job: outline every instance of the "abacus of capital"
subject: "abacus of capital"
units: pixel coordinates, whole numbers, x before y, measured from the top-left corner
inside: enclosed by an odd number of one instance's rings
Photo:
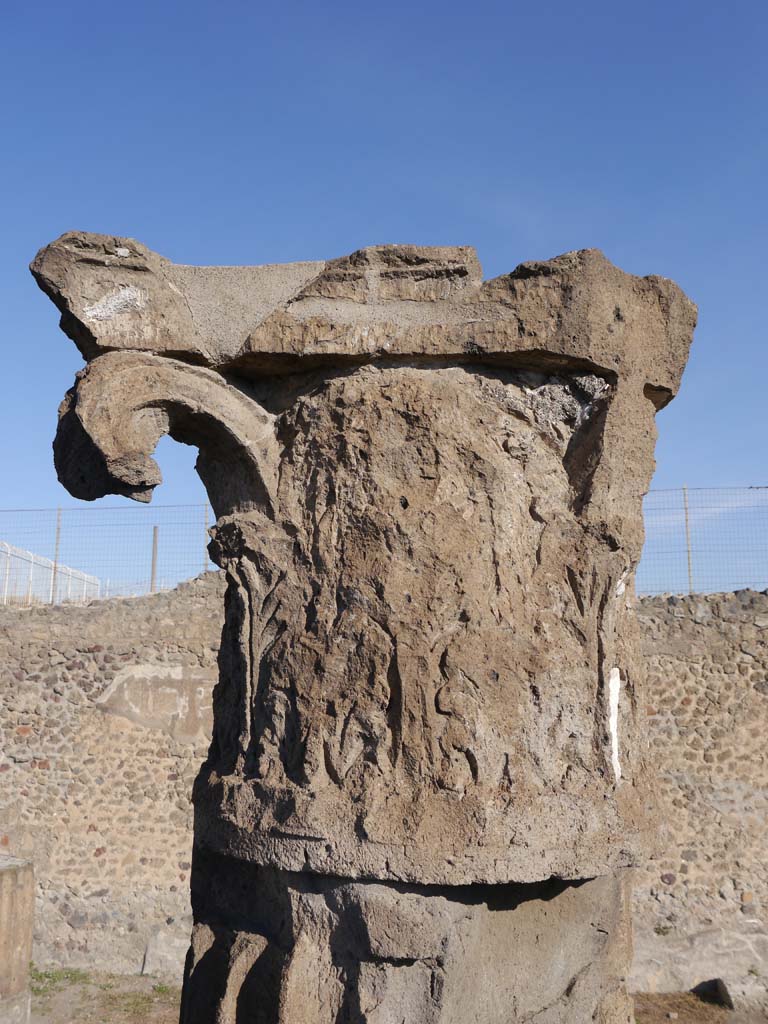
[[[641,500],[652,475],[656,412],[676,394],[694,327],[695,307],[670,280],[626,275],[593,249],[574,252],[484,282],[473,249],[375,246],[329,261],[254,267],[191,267],[172,264],[134,240],[72,232],[40,251],[31,268],[88,363],[62,405],[54,455],[60,480],[79,499],[118,494],[148,502],[161,476],[151,454],[162,434],[199,447],[198,469],[217,517],[210,551],[228,579],[213,741],[195,786],[194,929],[184,977],[181,1024],[396,1024],[631,1022],[625,979],[631,954],[627,877],[644,856],[655,825],[637,711],[641,690],[631,603],[642,538]]]

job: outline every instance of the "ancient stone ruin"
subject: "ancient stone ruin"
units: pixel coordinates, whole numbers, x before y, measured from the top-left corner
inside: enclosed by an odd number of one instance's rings
[[[0,1024],[28,1024],[30,1017],[30,1000],[29,971],[32,948],[35,893],[33,870],[31,863],[0,854]]]
[[[161,477],[151,453],[163,433],[199,447],[198,469],[217,515],[211,555],[226,570],[228,586],[211,750],[195,785],[194,928],[184,984],[182,1024],[366,1022],[627,1022],[632,1016],[625,983],[630,957],[627,869],[643,861],[655,825],[637,712],[640,685],[631,585],[642,544],[641,499],[653,472],[654,413],[674,397],[696,319],[694,307],[671,281],[625,275],[593,249],[572,253],[485,282],[469,248],[372,247],[329,262],[238,268],[176,266],[132,240],[71,232],[40,252],[31,269],[62,313],[62,326],[89,362],[62,404],[54,454],[60,479],[76,497],[91,499],[113,492],[147,502]]]

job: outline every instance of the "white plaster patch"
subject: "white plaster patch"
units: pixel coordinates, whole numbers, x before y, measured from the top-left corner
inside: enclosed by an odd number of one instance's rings
[[[95,303],[84,308],[84,316],[89,319],[99,321],[109,320],[124,313],[141,310],[146,307],[146,299],[144,293],[139,289],[133,286],[126,286],[110,293]]]
[[[625,570],[622,574],[616,586],[615,591],[615,595],[618,597],[622,596],[625,592],[626,588],[626,580],[629,574],[629,570]]]
[[[611,671],[609,677],[609,731],[611,742],[611,758],[616,781],[621,779],[621,768],[619,754],[618,725],[619,704],[621,685],[621,674],[619,668],[615,667]]]
[[[159,730],[175,736],[209,736],[212,724],[212,692],[214,680],[209,672],[176,665],[137,664],[127,666],[118,672],[113,681],[96,701],[96,705],[106,711],[147,728]]]
[[[117,247],[116,252],[117,256],[125,258],[130,256],[130,250],[126,248],[122,247]]]

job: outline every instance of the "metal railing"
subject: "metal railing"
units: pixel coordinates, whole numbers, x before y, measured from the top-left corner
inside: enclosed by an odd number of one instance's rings
[[[74,508],[33,510],[0,510],[0,603],[88,601],[97,597],[136,596],[172,587],[213,567],[207,553],[208,529],[213,520],[209,505],[160,506],[127,504],[123,506],[84,505]],[[733,488],[655,490],[647,495],[644,506],[646,543],[637,575],[637,591],[641,594],[709,592],[768,588],[768,486]]]
[[[101,581],[94,576],[25,550],[0,541],[0,603],[30,605],[40,603],[84,603],[101,597]]]

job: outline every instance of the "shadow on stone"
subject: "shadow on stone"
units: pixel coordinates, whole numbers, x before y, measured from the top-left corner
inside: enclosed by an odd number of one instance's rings
[[[717,978],[704,981],[691,988],[691,992],[700,998],[703,1002],[724,1007],[730,1009],[735,1009],[734,1004],[727,987],[721,978]]]

